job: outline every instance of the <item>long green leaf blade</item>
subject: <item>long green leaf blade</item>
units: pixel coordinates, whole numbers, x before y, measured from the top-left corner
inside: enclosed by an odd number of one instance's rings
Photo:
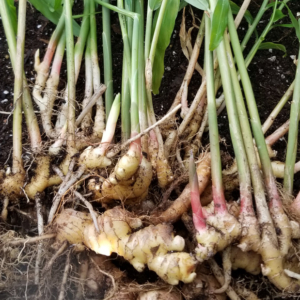
[[[162,2],[162,0],[149,0],[148,4],[151,10],[155,11],[156,10],[159,8]]]
[[[217,48],[223,37],[223,35],[228,23],[228,14],[230,6],[228,0],[218,0],[217,4],[212,17],[212,27],[210,43],[209,47],[210,51],[212,51]]]
[[[296,34],[300,42],[300,26],[297,21],[297,19],[296,19],[291,11],[287,5],[286,6],[287,10],[288,8],[288,13],[291,20],[292,24],[296,31]]]
[[[208,10],[209,8],[208,1],[206,0],[186,0],[184,1],[191,5],[201,10]]]
[[[12,22],[13,29],[15,33],[16,35],[17,33],[17,17],[16,8],[14,4],[14,0],[6,0],[9,13],[11,22]]]
[[[286,55],[286,47],[284,45],[276,43],[268,42],[260,44],[259,48],[260,50],[269,49],[273,49],[283,51]]]
[[[60,7],[57,10],[53,11],[49,8],[51,0],[28,0],[35,8],[43,14],[46,18],[52,22],[52,23],[57,24],[62,13],[62,7]],[[78,37],[79,35],[80,30],[80,26],[78,24],[74,19],[73,22],[73,31],[74,35]]]
[[[167,4],[165,14],[163,19],[159,36],[156,49],[153,66],[153,72],[152,76],[153,80],[152,85],[154,95],[159,93],[159,89],[164,72],[164,59],[165,51],[168,46],[170,42],[171,36],[174,29],[176,17],[177,17],[180,1],[181,0],[169,0]],[[158,11],[155,13],[157,14],[160,12]]]

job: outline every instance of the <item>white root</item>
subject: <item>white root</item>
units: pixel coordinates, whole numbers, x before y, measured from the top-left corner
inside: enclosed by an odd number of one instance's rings
[[[75,164],[75,160],[73,159],[70,164],[69,166],[69,170],[65,178],[58,191],[53,200],[53,203],[49,213],[48,220],[48,225],[52,222],[60,202],[62,197],[66,192],[83,174],[85,170],[85,166],[81,166],[77,171],[73,173],[73,169]]]
[[[103,300],[107,300],[111,298],[115,295],[116,289],[116,285],[114,277],[110,274],[100,269],[99,265],[96,263],[92,256],[90,256],[90,260],[91,260],[95,267],[99,272],[100,273],[101,273],[110,278],[113,286],[113,290],[112,290],[110,295],[104,298],[106,299]]]
[[[40,236],[44,234],[44,221],[42,213],[42,206],[40,197],[37,194],[35,198],[37,212],[38,230],[39,237]],[[41,242],[38,243],[38,248],[36,260],[35,269],[35,284],[39,284],[40,277],[39,276],[40,266],[42,255],[43,247],[43,243]]]
[[[224,276],[224,283],[221,288],[214,290],[215,295],[216,294],[220,294],[226,292],[230,284],[231,280],[231,272],[232,268],[231,257],[231,246],[229,246],[223,250],[222,255],[223,266]]]
[[[68,277],[68,275],[70,267],[70,251],[67,255],[65,266],[65,267],[62,280],[60,291],[59,295],[58,300],[62,300],[65,299],[65,295],[66,285]]]
[[[223,275],[221,270],[217,264],[214,259],[210,259],[209,262],[209,263],[214,275],[221,285],[224,285],[225,281],[225,279]],[[228,286],[226,293],[231,300],[241,300],[241,299],[234,290],[231,286]]]

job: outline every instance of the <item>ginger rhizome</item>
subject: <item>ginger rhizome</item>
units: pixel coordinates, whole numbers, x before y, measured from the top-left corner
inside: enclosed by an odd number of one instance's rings
[[[57,231],[57,241],[62,242],[66,240],[71,244],[78,245],[78,249],[82,249],[83,245],[99,254],[108,255],[114,252],[123,257],[133,265],[137,271],[142,272],[147,265],[149,269],[154,271],[164,280],[170,284],[175,285],[182,281],[187,283],[192,281],[196,275],[195,271],[196,261],[189,253],[182,252],[186,243],[183,238],[179,236],[174,236],[172,232],[172,226],[163,224],[143,228],[133,233],[132,231],[141,227],[142,223],[140,219],[136,218],[129,212],[119,207],[116,207],[98,216],[97,221],[100,232],[96,231],[92,218],[89,214],[68,209],[64,210],[55,220],[52,226]]]

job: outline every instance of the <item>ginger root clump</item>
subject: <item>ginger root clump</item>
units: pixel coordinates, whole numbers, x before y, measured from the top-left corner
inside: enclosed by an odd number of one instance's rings
[[[132,233],[132,229],[136,229],[142,226],[141,220],[135,217],[127,211],[119,207],[116,207],[98,216],[97,221],[100,231],[98,234],[91,218],[90,214],[75,211],[71,209],[64,210],[56,219],[53,225],[56,229],[58,242],[68,241],[69,243],[78,245],[81,251],[82,244],[99,254],[108,256],[114,252],[128,260],[135,268],[139,272],[143,271],[146,265],[160,276],[164,280],[170,284],[175,285],[182,281],[186,283],[192,282],[196,275],[194,271],[196,266],[196,261],[189,253],[181,252],[184,248],[185,242],[182,237],[173,235],[171,225],[161,224],[154,226],[149,226]]]

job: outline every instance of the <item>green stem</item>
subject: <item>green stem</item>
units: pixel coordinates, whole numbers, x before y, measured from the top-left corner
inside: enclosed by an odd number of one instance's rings
[[[24,56],[25,35],[26,21],[26,10],[27,0],[19,0],[18,23],[17,45],[16,56],[15,72],[14,93],[14,102],[13,125],[13,163],[12,170],[13,174],[22,173],[24,172],[23,166],[22,155],[22,104],[23,82]]]
[[[128,31],[129,42],[130,48],[132,44],[133,24],[133,19],[127,17],[126,20],[127,27]],[[130,12],[133,12],[134,10],[134,1],[132,0],[125,0],[125,9]]]
[[[131,128],[130,119],[130,92],[131,70],[131,48],[127,28],[126,17],[120,13],[118,14],[120,23],[124,47],[123,54],[122,80],[121,104],[122,108],[121,109],[121,119],[122,141],[127,141],[130,137]],[[124,9],[123,0],[118,0],[117,4],[119,8]]]
[[[28,131],[30,140],[31,148],[34,153],[41,151],[41,137],[38,122],[33,108],[31,96],[24,70],[23,70],[23,99],[22,103]],[[16,44],[16,34],[13,28],[12,22],[8,9],[7,4],[5,0],[0,0],[0,13],[10,53],[10,57],[13,69],[15,70],[16,50],[17,49]]]
[[[75,45],[74,53],[75,67],[75,81],[77,81],[79,74],[83,55],[89,33],[90,27],[90,15],[89,17],[90,11],[90,1],[92,0],[84,0],[84,8],[82,21],[80,29],[79,36]]]
[[[119,7],[114,6],[104,2],[100,0],[94,0],[98,3],[118,13],[122,14],[131,18],[133,18],[133,29],[131,57],[131,72],[132,70],[131,79],[131,110],[130,108],[131,116],[131,133],[140,132],[139,117],[138,85],[139,83],[138,76],[139,54],[139,40],[138,42],[139,35],[140,15],[136,13],[129,12]]]
[[[240,74],[246,98],[248,109],[250,116],[250,120],[254,137],[257,145],[264,175],[266,183],[268,193],[270,201],[274,204],[280,204],[280,200],[275,181],[272,171],[271,164],[264,136],[261,125],[260,118],[258,112],[254,94],[249,76],[240,45],[232,14],[230,11],[228,21],[228,26],[232,42],[232,45],[235,56]]]
[[[87,106],[93,94],[93,75],[92,66],[91,51],[91,47],[90,45],[91,41],[90,36],[88,36],[87,43],[87,45],[85,53],[85,94],[83,102],[83,109]],[[91,109],[85,116],[82,122],[81,123],[81,127],[84,131],[85,130],[90,127],[92,117],[91,114]]]
[[[129,76],[129,81],[131,77],[131,44],[128,35],[128,31],[126,23],[126,18],[123,14],[119,13],[119,18],[122,35],[124,47],[124,57],[126,65],[126,71],[128,72]],[[117,4],[119,8],[124,9],[123,4],[123,0],[118,0]]]
[[[122,96],[121,107],[122,105],[121,112],[121,120],[122,126],[121,124],[122,134],[122,141],[124,142],[130,138],[131,127],[130,120],[130,90],[130,82],[129,77],[130,79],[129,73],[127,69],[128,67],[126,62],[125,53],[123,53],[123,59],[122,80]]]
[[[260,173],[253,144],[253,139],[243,98],[243,95],[240,87],[238,75],[236,70],[231,49],[228,35],[226,33],[224,36],[226,52],[229,62],[229,66],[235,98],[236,103],[233,103],[234,107],[234,116],[235,120],[231,124],[235,126],[230,126],[233,145],[237,162],[240,186],[241,204],[241,213],[254,216],[251,192],[251,182],[249,164],[252,168],[252,178],[255,185],[256,185],[255,190],[259,195],[264,194],[264,190],[261,181]],[[228,111],[229,121],[230,123],[232,118],[230,111],[231,109],[227,100],[225,97],[226,103],[226,107]],[[235,124],[236,120],[240,125],[240,129],[234,128],[239,124]],[[259,182],[257,185],[257,180],[254,176],[258,176]]]
[[[270,224],[271,217],[268,209],[266,203],[265,193],[260,169],[258,165],[257,158],[253,142],[252,134],[245,105],[236,72],[235,67],[231,71],[233,78],[233,80],[236,97],[236,102],[238,114],[246,151],[248,163],[250,170],[256,206],[262,208],[259,210],[257,210],[258,218],[261,224]],[[231,54],[231,60],[232,58],[231,49],[227,44],[227,53]],[[230,36],[233,43],[237,42],[234,37]],[[244,205],[243,209],[248,209]],[[262,209],[265,211],[262,213]],[[269,230],[275,230],[270,228]]]
[[[139,133],[140,131],[139,118],[139,103],[138,99],[139,95],[138,91],[139,77],[138,67],[139,65],[139,32],[140,16],[136,13],[134,20],[133,28],[132,49],[132,57],[131,61],[132,65],[131,71],[132,70],[131,93],[131,133]]]
[[[135,18],[136,14],[136,13],[129,11],[128,11],[125,9],[120,8],[116,6],[112,5],[100,0],[96,0],[94,1],[101,5],[107,8],[116,12],[124,15],[133,19]],[[129,33],[129,30],[128,31]]]
[[[276,13],[276,9],[273,9],[273,12],[269,21],[267,25],[261,35],[251,49],[247,56],[245,60],[247,66],[249,65],[255,55],[261,44],[265,39],[266,36],[271,29],[273,24]],[[275,5],[276,7],[277,5],[277,1],[279,0],[276,0]]]
[[[291,195],[293,191],[294,167],[296,159],[297,150],[298,134],[299,119],[300,107],[300,65],[298,62],[296,73],[295,82],[295,86],[293,95],[293,99],[291,103],[290,116],[290,124],[289,129],[287,149],[285,165],[284,174],[284,189]],[[298,58],[300,57],[300,47],[299,49]]]
[[[166,8],[168,1],[169,0],[163,0],[160,8],[159,13],[157,20],[157,21],[153,35],[150,51],[149,57],[151,64],[151,66],[153,66],[156,49],[157,44],[159,35]]]
[[[269,0],[264,0],[252,24],[250,25],[242,42],[241,45],[242,50],[244,50],[245,49],[248,42],[258,24],[262,17],[265,12],[266,7],[269,3]]]
[[[146,27],[145,44],[145,61],[146,63],[148,58],[149,58],[151,43],[152,24],[153,18],[153,11],[150,7],[148,2],[147,12]]]
[[[90,10],[91,15],[90,16],[90,28],[91,50],[92,65],[93,75],[93,88],[95,93],[99,89],[101,84],[100,77],[100,71],[98,55],[97,44],[97,29],[95,11],[95,2],[97,1],[92,0]],[[104,105],[102,96],[97,100],[96,107],[96,111],[95,120],[94,124],[93,131],[96,136],[101,137],[105,128],[105,116]]]
[[[273,110],[270,115],[264,123],[262,127],[263,133],[265,134],[271,126],[278,115],[284,106],[290,98],[292,95],[294,90],[295,84],[295,79],[290,86],[281,99]]]
[[[112,61],[111,38],[111,31],[110,26],[111,28],[110,15],[110,10],[107,8],[103,6],[102,9],[103,32],[102,34],[103,46],[103,50],[104,72],[104,81],[106,86],[105,99],[105,105],[106,117],[107,119],[113,102],[113,89],[112,66]],[[104,2],[109,3],[109,0],[104,0]]]
[[[218,212],[223,212],[227,210],[226,208],[222,178],[221,158],[219,144],[219,138],[215,97],[214,78],[213,53],[209,49],[209,38],[206,38],[205,43],[205,65],[207,85],[207,106],[209,118],[209,132],[210,144],[211,156],[215,159],[212,159],[211,164],[212,183],[213,187],[213,193],[214,203],[217,204],[214,209]],[[211,37],[211,25],[209,17],[206,14],[205,19],[205,33],[206,37]]]
[[[68,153],[71,154],[74,152],[75,146],[75,99],[76,95],[75,88],[75,73],[74,50],[74,41],[72,21],[73,21],[72,14],[72,0],[66,0],[65,3],[65,10],[64,8],[65,16],[66,33],[67,63],[67,67],[68,89],[68,144],[67,142],[68,149]]]
[[[138,85],[139,89],[138,94],[139,92],[139,114],[141,122],[140,123],[141,129],[142,131],[146,130],[148,126],[147,113],[147,101],[146,96],[145,75],[145,71],[144,48],[144,26],[141,24],[144,24],[144,0],[136,0],[135,6],[136,8],[136,12],[141,16],[140,20],[139,33],[138,42],[139,40],[139,51],[138,55],[139,55],[138,61],[139,59],[138,70],[139,83]],[[148,149],[144,149],[145,152]],[[148,147],[145,144],[146,148]]]

